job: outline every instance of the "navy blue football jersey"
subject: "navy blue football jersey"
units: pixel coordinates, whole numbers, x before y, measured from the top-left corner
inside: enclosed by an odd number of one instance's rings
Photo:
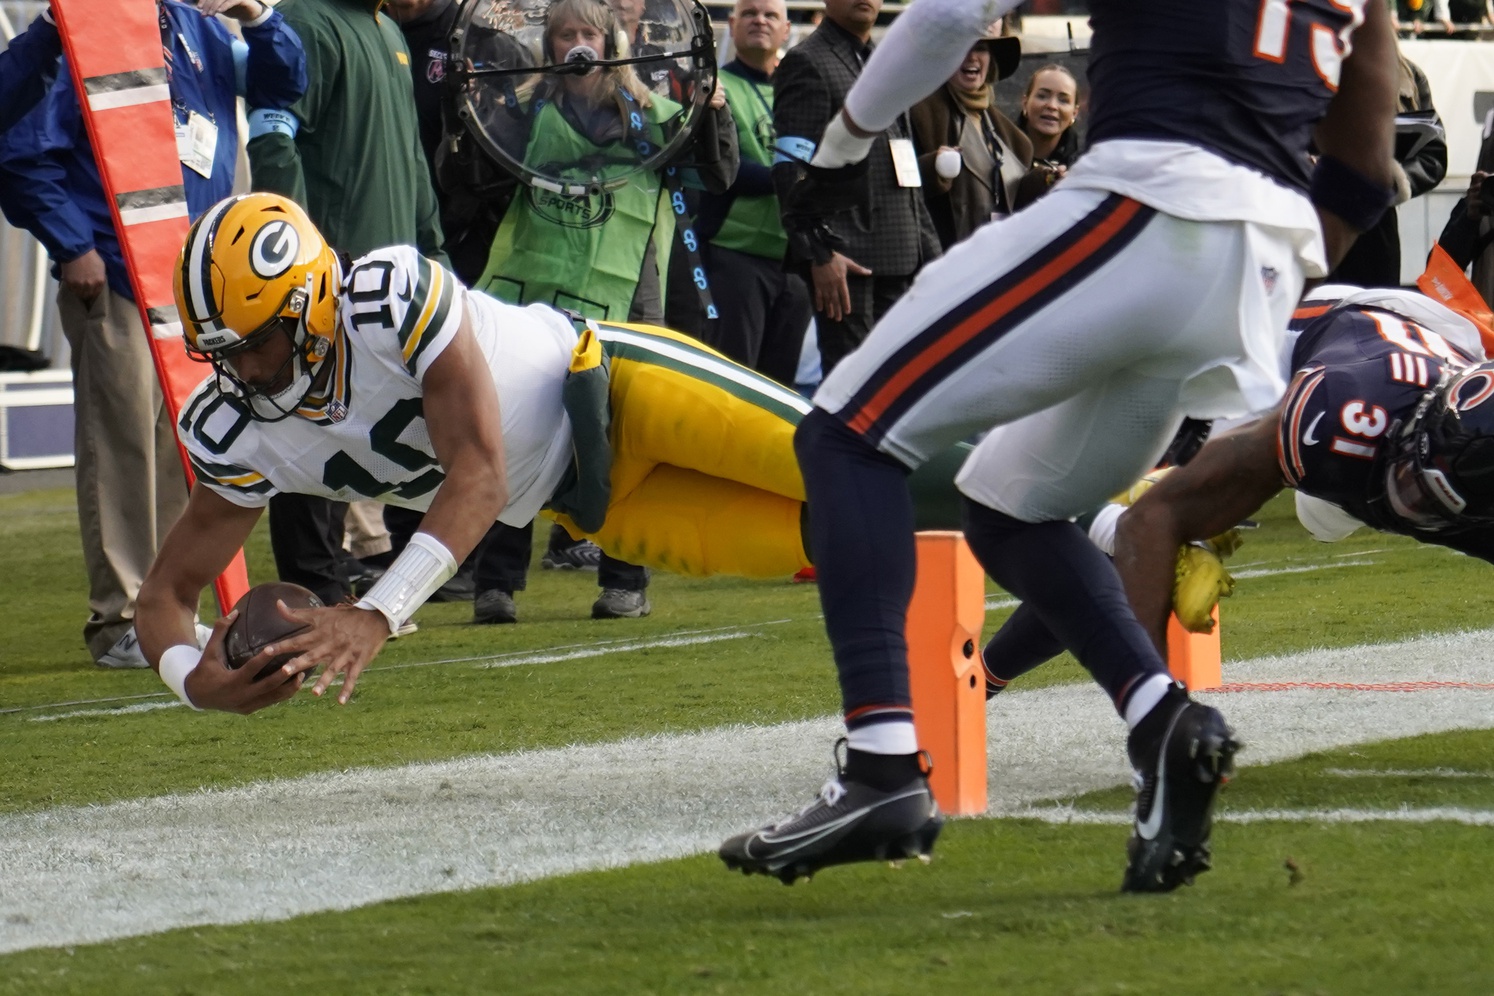
[[[1305,324],[1292,355],[1295,374],[1285,396],[1278,426],[1278,455],[1285,482],[1302,493],[1331,502],[1368,525],[1464,549],[1466,545],[1446,536],[1417,531],[1395,517],[1380,499],[1384,497],[1382,450],[1398,426],[1412,413],[1425,393],[1436,387],[1446,367],[1458,368],[1477,361],[1434,332],[1393,312],[1351,306],[1329,310],[1317,317],[1300,313],[1294,324]]]
[[[1117,139],[1171,140],[1196,145],[1305,192],[1311,178],[1307,154],[1313,130],[1337,88],[1340,68],[1353,28],[1363,21],[1363,0],[1090,0],[1092,35],[1088,73],[1092,91],[1088,131],[1089,142]]]

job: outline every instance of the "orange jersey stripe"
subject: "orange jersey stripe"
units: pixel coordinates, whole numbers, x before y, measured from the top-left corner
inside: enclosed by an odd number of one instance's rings
[[[865,433],[905,390],[930,370],[987,328],[1050,286],[1096,252],[1141,211],[1142,204],[1127,198],[1088,234],[1023,281],[1010,289],[952,328],[915,357],[885,383],[847,424],[854,432]]]
[[[1292,316],[1292,321],[1301,321],[1316,318],[1326,313],[1337,305],[1333,304],[1323,304],[1321,305],[1308,306],[1300,307],[1295,310]]]

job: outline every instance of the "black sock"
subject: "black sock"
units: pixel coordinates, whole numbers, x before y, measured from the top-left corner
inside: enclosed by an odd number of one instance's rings
[[[1165,664],[1133,613],[1113,564],[1072,521],[1027,523],[967,499],[964,503],[967,543],[988,574],[1032,612],[1050,634],[1074,654],[1119,707],[1126,690],[1152,673],[1167,674]]]
[[[918,753],[896,755],[880,754],[848,749],[844,775],[850,780],[862,783],[882,791],[888,791],[901,787],[922,774],[920,758]]]

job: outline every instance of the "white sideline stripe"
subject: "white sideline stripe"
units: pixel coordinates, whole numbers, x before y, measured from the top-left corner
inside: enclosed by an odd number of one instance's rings
[[[353,908],[399,897],[507,884],[567,873],[712,852],[726,836],[802,807],[831,770],[829,745],[842,729],[837,717],[826,717],[767,727],[740,726],[384,769],[356,769],[218,790],[0,816],[0,952],[102,941],[189,926],[283,919],[315,911]],[[1123,727],[1102,691],[1089,684],[1005,692],[988,703],[991,816],[1017,814],[1042,803],[1128,783]],[[1348,690],[1292,689],[1201,697],[1221,705],[1244,743],[1240,765],[1264,764],[1330,748],[1455,729],[1494,729],[1494,698],[1446,688],[1399,695],[1368,695]],[[1380,645],[1286,655],[1226,666],[1231,681],[1453,681],[1485,679],[1494,629]]]
[[[657,647],[678,647],[713,643],[754,637],[759,634],[745,630],[717,634],[688,637],[672,637],[650,640],[642,640],[614,646],[578,649],[560,653],[548,653],[532,654],[476,665],[482,669],[504,668],[532,664],[552,663]]]
[[[185,704],[179,701],[151,702],[114,708],[77,710],[61,713],[32,717],[28,717],[31,722],[47,722],[80,717],[93,717],[105,715],[122,715],[142,713],[164,709],[181,707]]]
[[[1427,824],[1437,822],[1450,822],[1473,826],[1494,826],[1494,811],[1468,809],[1456,807],[1431,807],[1370,810],[1346,808],[1340,809],[1295,809],[1221,810],[1215,814],[1215,822],[1241,824],[1273,822],[1336,824],[1355,824],[1382,822]],[[1127,812],[1080,810],[1069,807],[1035,807],[1004,814],[1008,819],[1027,819],[1061,825],[1130,825],[1132,816]]]
[[[712,635],[661,638],[653,640],[641,640],[587,648],[580,648],[564,652],[534,653],[499,659],[490,659],[475,666],[481,670],[560,662],[659,647],[679,647],[751,638],[760,634],[749,630],[738,630]],[[32,722],[46,722],[74,718],[129,715],[182,706],[180,701],[142,703],[129,706],[79,710],[27,718]]]
[[[1321,773],[1326,776],[1342,778],[1397,778],[1401,777],[1449,779],[1494,779],[1494,772],[1484,771],[1470,771],[1448,768],[1438,767],[1437,768],[1415,769],[1324,768]]]
[[[1376,562],[1368,560],[1347,560],[1337,563],[1318,564],[1293,567],[1232,570],[1231,575],[1237,580],[1283,575],[1305,573],[1348,567],[1374,566]],[[1020,600],[1011,598],[990,598],[985,603],[985,609],[990,610],[1012,608],[1021,604]]]
[[[366,673],[431,666],[470,663],[498,667],[515,658],[532,656],[536,654],[553,654],[575,648],[603,648],[599,653],[606,653],[647,648],[640,646],[636,637],[611,639],[559,645],[539,651],[526,650],[494,655],[490,654],[458,658],[450,658],[373,666],[366,669]],[[172,693],[164,691],[156,693],[48,703],[0,709],[0,716],[39,711],[76,705],[106,705],[117,702],[170,697]],[[660,639],[672,639],[703,634],[726,633],[741,633],[748,636],[761,635],[755,631],[768,626],[781,625],[795,620],[779,619],[745,625],[678,631]],[[94,710],[78,711],[67,715],[85,716],[127,714],[133,710],[112,707]],[[557,656],[556,660],[570,659]]]
[[[1271,576],[1305,573],[1349,567],[1368,566],[1374,566],[1377,562],[1369,560],[1345,560],[1338,563],[1311,565],[1297,567],[1266,569],[1250,569],[1230,572],[1237,580]]]

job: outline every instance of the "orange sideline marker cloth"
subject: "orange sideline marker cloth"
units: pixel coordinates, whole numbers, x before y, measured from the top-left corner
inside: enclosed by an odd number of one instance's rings
[[[72,75],[127,267],[169,413],[174,423],[187,396],[206,375],[209,368],[188,358],[172,293],[172,268],[190,226],[174,129],[156,5],[148,0],[53,0],[52,10],[69,59]],[[249,588],[242,551],[214,584],[220,610],[225,613]],[[177,443],[189,487],[193,477],[183,448]]]
[[[959,532],[919,532],[917,536],[917,579],[907,618],[910,676],[916,730],[920,745],[932,758],[931,789],[941,809],[950,814],[981,814],[987,809],[986,698],[978,647],[984,615],[984,573]]]
[[[1438,301],[1472,321],[1477,328],[1487,355],[1494,358],[1494,315],[1478,291],[1467,278],[1463,271],[1440,245],[1434,244],[1425,269],[1416,281],[1418,289],[1431,298]]]
[[[1190,692],[1219,688],[1222,684],[1222,675],[1219,613],[1217,604],[1212,613],[1214,624],[1212,632],[1205,634],[1192,633],[1182,627],[1175,615],[1169,616],[1167,636],[1169,669],[1173,677],[1185,684]]]

